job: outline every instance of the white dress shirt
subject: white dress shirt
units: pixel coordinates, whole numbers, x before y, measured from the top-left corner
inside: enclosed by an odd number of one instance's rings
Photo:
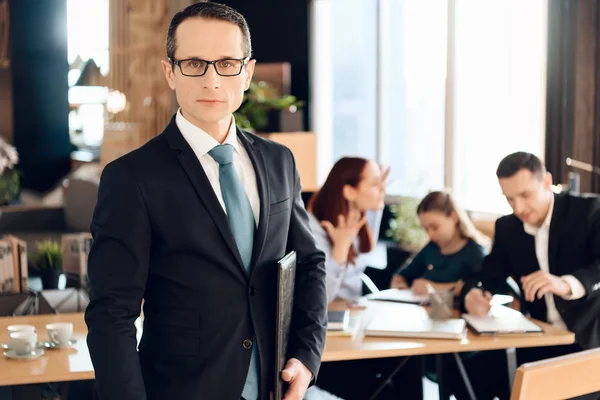
[[[554,195],[552,195],[548,213],[541,227],[537,227],[524,223],[524,228],[525,232],[535,237],[535,246],[536,256],[541,270],[549,274],[549,261],[548,257],[549,251],[549,235],[552,216],[554,205]],[[549,323],[563,329],[567,328],[559,313],[556,307],[553,294],[547,293],[544,296],[547,309],[547,318]],[[571,275],[565,275],[561,277],[567,282],[571,289],[571,295],[567,297],[562,297],[566,300],[575,300],[585,296],[586,292],[582,284],[578,279]]]
[[[206,132],[186,120],[179,109],[176,116],[176,124],[185,139],[193,150],[206,174],[215,193],[225,213],[226,209],[221,190],[219,179],[219,164],[207,153],[220,143]],[[260,200],[257,187],[256,176],[253,165],[246,150],[237,136],[237,131],[233,115],[228,134],[223,143],[234,146],[233,161],[234,166],[240,178],[251,205],[256,225],[258,225],[260,213]]]

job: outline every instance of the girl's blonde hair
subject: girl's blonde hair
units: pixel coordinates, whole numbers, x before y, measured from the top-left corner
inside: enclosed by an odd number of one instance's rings
[[[491,239],[485,235],[476,228],[471,220],[465,210],[458,205],[449,192],[443,191],[434,191],[425,196],[417,207],[417,214],[433,211],[441,212],[448,216],[455,212],[458,218],[458,222],[457,226],[461,234],[465,238],[471,239],[489,251],[491,248]]]

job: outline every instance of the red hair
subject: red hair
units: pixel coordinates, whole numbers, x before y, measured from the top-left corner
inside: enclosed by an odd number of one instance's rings
[[[328,221],[334,226],[338,226],[338,216],[342,215],[347,218],[350,210],[350,206],[348,201],[343,194],[343,189],[346,184],[356,188],[361,181],[363,172],[369,161],[366,159],[354,157],[344,157],[337,161],[331,170],[325,182],[319,191],[310,198],[307,209],[320,221]],[[358,253],[365,253],[371,251],[374,245],[372,231],[366,222],[359,231],[358,236],[359,240]],[[350,246],[347,261],[353,264],[358,254],[354,246]]]

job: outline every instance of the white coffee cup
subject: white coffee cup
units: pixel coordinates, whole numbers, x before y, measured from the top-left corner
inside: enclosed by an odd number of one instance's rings
[[[73,324],[70,322],[61,322],[57,323],[46,324],[46,327],[48,334],[49,339],[55,344],[59,346],[63,346],[68,345],[72,337],[73,329]]]
[[[8,330],[9,334],[15,332],[23,332],[21,331],[30,332],[36,332],[36,330],[35,326],[31,325],[23,324],[19,324],[21,325],[10,325],[8,326]]]
[[[18,355],[27,355],[31,353],[36,350],[37,344],[37,335],[35,332],[27,331],[18,331],[10,333],[10,341],[9,346],[10,350],[14,351]]]

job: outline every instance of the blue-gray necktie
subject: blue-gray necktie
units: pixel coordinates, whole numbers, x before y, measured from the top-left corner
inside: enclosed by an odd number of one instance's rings
[[[233,153],[234,149],[232,145],[227,144],[216,146],[208,152],[210,156],[219,163],[219,179],[222,195],[225,205],[228,221],[246,270],[249,274],[250,270],[255,228],[255,219],[250,203],[240,178],[235,169],[233,162]],[[251,362],[242,395],[245,400],[253,400],[258,399],[259,391],[259,360],[256,342],[252,347]]]

